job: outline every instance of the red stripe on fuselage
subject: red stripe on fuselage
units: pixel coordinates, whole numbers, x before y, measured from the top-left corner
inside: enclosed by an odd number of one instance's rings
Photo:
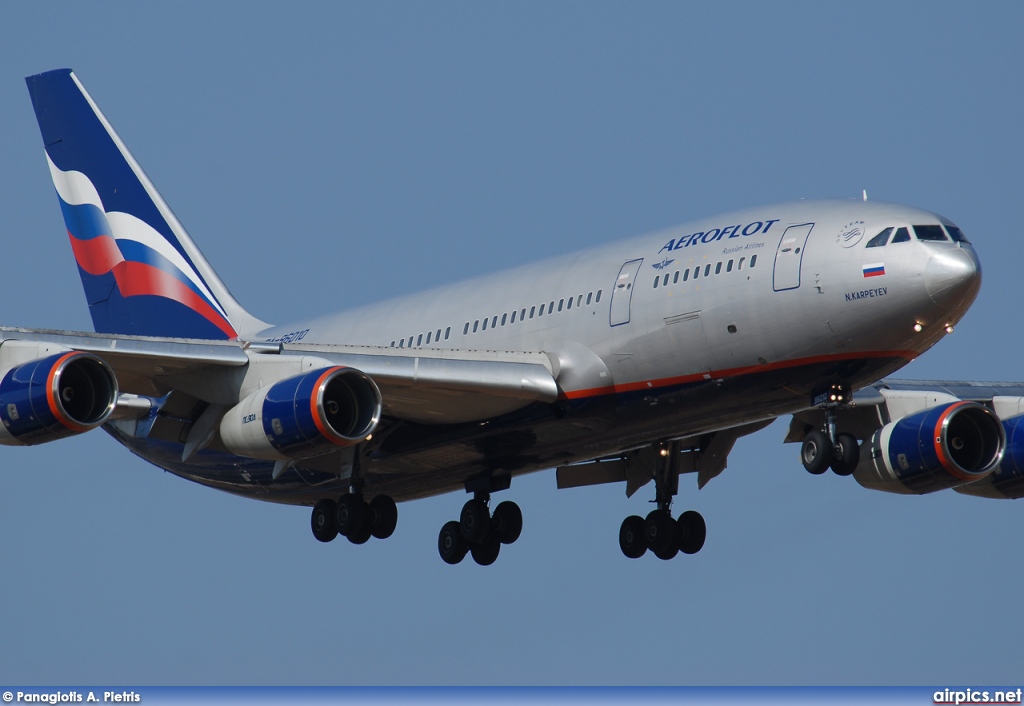
[[[755,373],[760,373],[815,364],[865,358],[890,358],[894,357],[905,358],[909,362],[919,356],[920,352],[905,350],[897,351],[877,351],[843,354],[815,356],[760,365],[735,368],[683,376],[656,379],[567,392],[562,394],[565,399],[580,399],[608,394],[614,394],[666,387],[708,380],[732,378]]]

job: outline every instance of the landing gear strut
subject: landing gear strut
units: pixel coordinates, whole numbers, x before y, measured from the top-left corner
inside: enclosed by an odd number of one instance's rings
[[[627,558],[640,558],[649,548],[659,559],[668,560],[674,558],[678,553],[695,554],[703,547],[706,537],[706,524],[703,517],[697,511],[686,511],[674,520],[671,513],[672,498],[678,493],[678,481],[680,470],[680,449],[677,442],[668,442],[662,446],[654,474],[657,508],[649,513],[646,519],[636,515],[627,517],[620,526],[619,539],[620,549]]]
[[[801,447],[801,461],[807,471],[816,475],[823,474],[830,466],[836,475],[847,476],[853,473],[859,463],[859,447],[857,439],[849,433],[837,433],[836,426],[837,410],[848,408],[851,397],[848,388],[841,384],[833,384],[825,394],[815,397],[814,401],[825,413],[823,429],[812,429],[805,437]]]
[[[477,491],[472,499],[465,503],[458,521],[449,521],[441,529],[438,540],[438,549],[442,560],[449,564],[459,564],[469,552],[478,565],[491,565],[497,558],[502,544],[512,544],[519,538],[522,528],[522,514],[518,505],[511,501],[502,501],[491,514],[489,507],[489,492]]]

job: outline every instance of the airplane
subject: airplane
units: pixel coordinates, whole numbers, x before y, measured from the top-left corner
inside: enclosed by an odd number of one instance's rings
[[[888,492],[927,493],[947,489],[989,497],[1024,496],[1024,434],[1015,433],[1024,412],[1022,385],[892,381],[887,377],[952,333],[980,291],[981,267],[975,248],[951,220],[918,208],[863,199],[804,201],[755,207],[342,312],[272,326],[247,311],[229,292],[72,70],[61,69],[26,77],[47,161],[91,314],[94,333],[0,327],[0,444],[42,444],[100,427],[139,457],[182,478],[241,496],[311,508],[311,533],[323,543],[342,536],[355,545],[389,537],[397,529],[398,503],[450,492],[468,493],[458,518],[442,525],[437,541],[443,562],[490,564],[521,535],[524,515],[515,501],[490,502],[519,475],[554,468],[557,488],[624,482],[628,497],[653,482],[655,508],[645,517],[631,515],[620,523],[619,547],[629,559],[651,553],[663,560],[700,551],[708,534],[705,519],[694,509],[672,515],[681,475],[695,474],[699,489],[723,471],[734,443],[784,415],[793,415],[785,441],[800,444],[800,461],[809,472],[851,475],[864,487]]]

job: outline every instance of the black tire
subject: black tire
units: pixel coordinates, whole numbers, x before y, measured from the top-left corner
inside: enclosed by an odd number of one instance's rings
[[[364,544],[372,537],[372,528],[369,522],[354,530],[347,535],[348,540],[353,544],[358,545]]]
[[[686,511],[680,515],[676,523],[677,534],[676,541],[681,552],[692,555],[700,551],[704,545],[706,538],[706,523],[701,513],[694,511]]]
[[[336,503],[328,499],[321,499],[314,507],[311,514],[311,528],[314,536],[318,541],[326,543],[332,541],[337,537],[338,533],[335,520],[336,508]]]
[[[648,514],[645,523],[644,535],[648,547],[657,554],[667,552],[675,543],[676,526],[668,510],[657,509]]]
[[[645,520],[641,517],[634,515],[624,519],[620,528],[619,537],[620,549],[627,558],[636,559],[641,557],[647,550],[647,545],[645,537]]]
[[[350,538],[354,536],[358,538],[365,532],[369,538],[370,515],[368,506],[359,496],[352,494],[347,494],[338,499],[336,513],[336,524],[338,533]]]
[[[670,560],[676,557],[679,552],[679,548],[676,543],[673,542],[668,548],[663,551],[655,551],[654,554],[660,559],[666,561]]]
[[[840,447],[838,455],[833,459],[831,466],[834,473],[839,476],[848,476],[852,474],[856,468],[859,462],[859,447],[857,439],[853,435],[846,433],[837,434],[837,445]]]
[[[820,475],[828,469],[834,457],[834,449],[827,435],[822,431],[816,429],[809,431],[802,444],[801,451],[801,460],[804,467],[810,474]]]
[[[468,550],[468,546],[463,538],[459,522],[454,520],[446,523],[441,529],[438,540],[438,550],[443,561],[450,565],[458,564],[463,560]]]
[[[389,495],[377,495],[369,504],[372,518],[371,527],[372,536],[378,539],[387,539],[393,534],[397,526],[398,512],[395,502]]]
[[[460,516],[460,525],[463,536],[467,543],[471,545],[482,543],[488,536],[491,524],[491,517],[486,502],[480,499],[472,499],[465,504]]]
[[[520,537],[523,523],[521,508],[514,501],[504,501],[496,507],[492,517],[492,525],[495,533],[502,544],[512,544]]]
[[[500,552],[501,543],[496,535],[491,534],[482,543],[470,545],[470,552],[474,560],[478,565],[485,566],[489,566],[495,562]]]

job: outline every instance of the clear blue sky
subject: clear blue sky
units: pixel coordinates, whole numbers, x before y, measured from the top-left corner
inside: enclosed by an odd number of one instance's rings
[[[1024,379],[1016,302],[1021,298],[1023,3],[690,3],[41,3],[0,4],[0,201],[6,214],[0,323],[85,330],[90,324],[23,78],[51,68],[73,67],[233,292],[252,312],[273,323],[375,300],[740,207],[801,198],[869,196],[935,210],[958,222],[980,251],[985,273],[982,294],[955,334],[903,371],[914,378]],[[618,485],[557,492],[552,471],[516,480],[507,495],[524,508],[525,532],[491,567],[445,566],[436,555],[436,534],[465,501],[459,493],[402,505],[397,533],[387,542],[318,544],[310,535],[307,510],[259,503],[200,488],[148,466],[99,432],[33,449],[0,448],[0,682],[44,684],[976,684],[1020,681],[1023,504],[956,496],[899,497],[865,491],[850,478],[808,476],[780,422],[738,444],[725,473],[700,491],[685,477],[678,509],[699,509],[710,524],[704,552],[669,562],[624,559],[616,543],[622,517],[647,511],[648,489],[628,501]]]

